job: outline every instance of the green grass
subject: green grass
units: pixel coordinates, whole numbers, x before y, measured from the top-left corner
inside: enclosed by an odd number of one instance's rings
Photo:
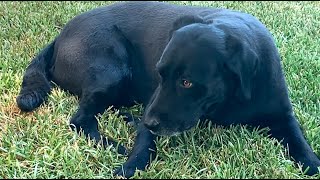
[[[92,143],[77,135],[69,129],[69,120],[77,107],[78,99],[59,89],[55,88],[50,95],[48,101],[35,111],[30,113],[23,113],[16,107],[15,98],[19,92],[23,72],[33,57],[58,34],[60,30],[71,18],[80,13],[111,2],[0,2],[0,139],[0,178],[113,178],[112,171],[126,161],[126,157],[119,155],[111,148],[104,150],[100,148],[94,148]],[[268,138],[264,135],[267,130],[251,130],[244,126],[236,126],[225,128],[212,125],[208,128],[202,129],[197,127],[176,137],[163,137],[157,142],[158,156],[147,171],[135,173],[135,178],[313,178],[320,179],[319,174],[312,177],[302,175],[301,168],[297,168],[289,158],[284,148],[276,141]],[[304,130],[307,139],[316,153],[320,155],[320,38],[320,2],[198,2],[171,2],[176,4],[231,8],[253,14],[267,26],[274,36],[281,55],[290,95],[296,115]],[[116,113],[109,110],[98,117],[101,132],[116,139],[132,149],[135,133],[135,129],[126,125]],[[137,106],[129,109],[135,113],[141,114],[141,107]]]

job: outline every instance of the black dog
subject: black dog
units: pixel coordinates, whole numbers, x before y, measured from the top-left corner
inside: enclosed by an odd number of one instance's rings
[[[320,161],[306,141],[294,116],[280,62],[280,57],[272,36],[264,25],[251,15],[224,9],[182,6],[156,2],[125,2],[95,9],[79,15],[69,22],[57,37],[32,60],[25,73],[20,94],[17,98],[17,103],[21,110],[30,111],[38,107],[46,98],[51,89],[50,81],[80,97],[79,108],[70,121],[71,127],[79,132],[80,128],[87,136],[106,145],[116,145],[120,153],[125,153],[126,149],[110,139],[102,137],[99,132],[95,115],[102,112],[108,107],[132,106],[136,101],[146,106],[142,121],[139,125],[134,147],[126,163],[114,173],[130,178],[137,169],[143,170],[156,155],[155,139],[157,135],[173,135],[189,129],[199,121],[208,119],[219,125],[248,124],[252,126],[269,127],[271,135],[290,148],[290,154],[297,162],[301,162],[309,175],[317,174]]]

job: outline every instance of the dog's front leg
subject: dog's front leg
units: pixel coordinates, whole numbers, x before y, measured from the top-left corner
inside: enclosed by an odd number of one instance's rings
[[[144,123],[139,123],[139,125],[137,131],[137,135],[135,139],[135,143],[132,151],[129,156],[127,161],[120,167],[114,172],[114,175],[122,176],[127,178],[132,177],[137,169],[140,170],[145,170],[146,166],[149,165],[156,155],[156,145],[155,143],[156,135],[154,135],[142,124]]]
[[[278,119],[276,119],[269,127],[271,131],[271,136],[279,140],[284,146],[289,148],[289,153],[294,159],[294,160],[303,164],[303,170],[304,172],[309,166],[309,170],[305,174],[310,175],[319,174],[318,168],[320,165],[320,161],[316,154],[313,151],[308,143],[304,137],[299,124],[295,117],[292,115],[291,115]]]

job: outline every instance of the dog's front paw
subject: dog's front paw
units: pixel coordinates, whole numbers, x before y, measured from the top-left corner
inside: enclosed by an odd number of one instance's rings
[[[126,178],[130,178],[131,177],[135,174],[136,168],[136,166],[129,163],[126,163],[114,171],[113,175],[116,176],[121,176]]]
[[[303,170],[307,175],[312,176],[316,174],[320,174],[320,160],[316,158],[315,158],[310,161],[306,161],[308,162],[304,163],[303,168]]]

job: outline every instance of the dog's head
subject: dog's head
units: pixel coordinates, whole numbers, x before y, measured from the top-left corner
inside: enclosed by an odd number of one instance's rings
[[[160,60],[156,66],[160,81],[158,86],[146,109],[143,120],[144,125],[151,130],[152,133],[159,135],[175,135],[191,128],[195,126],[200,117],[204,115],[209,111],[214,111],[217,106],[225,101],[232,93],[237,94],[241,94],[244,99],[251,99],[251,78],[254,74],[257,58],[256,54],[243,42],[220,28],[213,25],[201,23],[193,23],[179,28],[173,32],[170,40],[165,48]]]

